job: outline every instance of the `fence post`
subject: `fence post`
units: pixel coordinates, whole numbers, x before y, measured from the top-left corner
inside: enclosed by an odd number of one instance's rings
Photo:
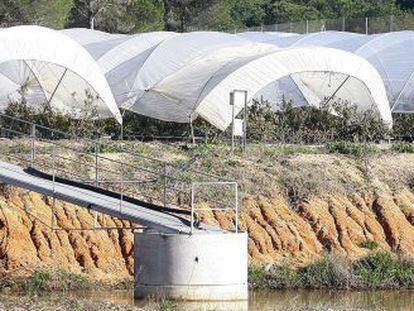
[[[392,32],[394,27],[393,28],[394,20],[394,15],[391,15],[390,18],[390,29],[389,27],[390,32]]]
[[[342,18],[342,31],[345,31],[346,29],[346,20],[344,15]]]
[[[120,212],[122,212],[123,199],[124,193],[124,164],[125,163],[121,162],[121,185],[120,202]]]
[[[237,235],[238,232],[238,207],[239,203],[238,202],[239,198],[238,193],[238,185],[239,184],[235,183],[235,194],[236,198],[235,203],[235,228],[236,226],[235,231]]]
[[[305,29],[307,35],[309,32],[309,22],[310,21],[306,20],[306,22],[305,26],[306,24]]]
[[[193,234],[194,224],[194,209],[195,193],[195,185],[196,184],[192,183],[191,190],[191,229],[190,234]]]
[[[34,168],[35,164],[35,149],[36,131],[36,124],[32,124],[31,131],[31,167]]]
[[[95,145],[95,186],[98,187],[99,183],[99,155],[98,157],[99,149],[98,142],[96,142]]]
[[[167,170],[166,163],[164,163],[163,168],[163,201],[164,207],[167,207],[167,189],[166,185],[167,181]]]

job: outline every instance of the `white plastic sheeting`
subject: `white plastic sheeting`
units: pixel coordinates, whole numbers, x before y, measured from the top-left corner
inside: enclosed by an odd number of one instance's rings
[[[391,108],[393,112],[414,112],[414,31],[400,31],[368,36],[351,33],[341,32],[324,32],[307,35],[303,35],[287,38],[275,36],[266,42],[279,47],[306,46],[322,46],[335,48],[351,52],[369,61],[377,70],[380,74],[385,85]],[[274,93],[278,91],[283,93],[283,89],[289,94],[294,94],[290,89],[297,91],[292,83],[283,86],[282,91],[273,87]],[[251,40],[262,42],[261,37],[250,36]]]
[[[252,99],[264,94],[277,82],[284,87],[295,86],[290,91],[303,99],[307,105],[318,106],[324,99],[332,97],[356,103],[361,110],[374,109],[386,123],[391,124],[391,114],[383,82],[375,69],[364,59],[348,52],[325,48],[307,48],[281,49],[273,42],[286,40],[290,42],[323,41],[327,44],[359,36],[345,33],[327,33],[314,35],[312,39],[299,35],[288,36],[276,33],[248,33],[237,35],[213,32],[198,32],[183,34],[164,32],[158,32],[119,37],[111,35],[105,36],[98,32],[87,32],[87,40],[82,30],[72,31],[71,37],[78,31],[82,34],[80,42],[84,42],[84,46],[102,68],[119,108],[131,110],[139,114],[167,121],[178,122],[188,122],[200,116],[223,131],[231,122],[229,94],[233,89],[246,89]]]
[[[61,30],[61,32],[77,42],[82,45],[86,45],[101,42],[110,40],[115,39],[124,38],[128,37],[126,35],[118,34],[110,34],[105,32],[94,30],[83,28],[73,28]]]
[[[343,76],[344,80],[350,77],[361,82],[360,84],[354,83],[346,86],[347,91],[339,95],[344,100],[356,100],[361,109],[374,109],[378,111],[383,121],[391,125],[392,118],[384,86],[378,73],[370,64],[361,58],[349,53],[327,48],[297,48],[281,50],[246,62],[234,69],[217,72],[209,80],[203,90],[210,89],[210,92],[202,94],[196,111],[201,116],[219,128],[224,130],[231,122],[231,108],[227,103],[227,95],[234,89],[240,89],[247,90],[251,99],[265,86],[284,77],[294,74],[303,74],[304,79],[308,73],[308,79],[302,80],[309,89],[322,97],[328,97],[333,96],[338,88],[332,87],[320,82],[328,80],[331,73]],[[312,74],[318,74],[318,79],[312,79]],[[348,98],[348,94],[352,94],[352,98]]]
[[[300,35],[299,34],[283,32],[245,32],[241,33],[238,33],[237,35],[250,40],[253,41],[263,43],[272,43],[272,41],[276,38],[281,38],[300,37]]]
[[[105,73],[119,107],[131,110],[137,113],[166,121],[183,122],[188,122],[194,111],[184,106],[175,103],[171,106],[173,99],[168,98],[168,94],[158,90],[158,86],[164,86],[165,81],[196,60],[201,59],[216,51],[224,48],[238,50],[235,56],[229,53],[227,59],[247,54],[252,55],[276,50],[275,46],[255,44],[248,40],[240,37],[228,34],[215,32],[196,32],[184,34],[179,34],[168,32],[156,32],[132,36],[127,40],[122,41],[118,39],[106,41],[109,48],[103,46],[106,44],[92,45],[85,45],[86,49],[95,57]],[[179,89],[183,94],[187,92],[185,88]]]
[[[121,124],[122,118],[108,84],[100,68],[83,47],[68,37],[53,30],[36,26],[20,26],[0,30],[0,101],[3,107],[20,94],[21,86],[27,87],[27,93],[23,95],[29,100],[33,98],[35,102],[49,102],[52,106],[79,118],[84,109],[94,109],[99,117],[115,117]]]

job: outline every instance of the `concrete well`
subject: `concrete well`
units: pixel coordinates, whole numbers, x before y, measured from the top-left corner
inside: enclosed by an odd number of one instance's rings
[[[170,235],[155,233],[145,233],[135,232],[135,299],[150,297],[167,297],[171,299],[188,300],[248,300],[247,270],[248,266],[247,233],[234,233],[208,232],[189,235]]]

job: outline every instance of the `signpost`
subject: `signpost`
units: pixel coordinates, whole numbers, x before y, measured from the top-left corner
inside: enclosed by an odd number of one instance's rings
[[[230,94],[230,104],[232,107],[232,152],[234,151],[235,143],[235,137],[241,137],[242,149],[244,151],[246,150],[247,142],[247,112],[248,112],[247,108],[248,92],[243,90],[233,90]],[[243,119],[236,118],[237,114],[241,111],[243,111]]]

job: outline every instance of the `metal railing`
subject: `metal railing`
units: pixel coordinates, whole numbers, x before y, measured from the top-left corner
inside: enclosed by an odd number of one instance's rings
[[[373,34],[404,30],[414,30],[414,14],[410,14],[406,13],[406,14],[382,16],[383,17],[371,17],[351,18],[345,17],[334,19],[306,20],[298,21],[294,21],[283,23],[250,27],[227,29],[224,31],[231,33],[238,33],[252,31],[264,32],[265,31],[271,31],[293,33],[304,34],[325,31],[343,31],[367,34]],[[205,30],[221,30],[223,29],[205,28],[191,26],[187,28],[187,32]]]
[[[187,211],[193,220],[197,218],[193,197],[193,181],[211,183],[215,182],[224,184],[229,182],[216,177],[212,174],[191,170],[191,178],[181,178],[174,167],[169,163],[120,148],[115,154],[101,154],[102,145],[100,141],[87,138],[81,138],[41,125],[4,114],[0,114],[0,137],[6,138],[0,151],[0,157],[5,157],[21,165],[28,166],[52,176],[53,188],[57,177],[63,178],[119,193],[119,210],[122,211],[124,197],[131,197],[177,211]],[[218,196],[202,197],[203,202],[208,204],[213,210],[217,208],[226,209],[230,203],[224,201]],[[154,165],[149,165],[146,161],[150,162]]]
[[[233,231],[237,234],[239,230],[238,227],[239,205],[238,190],[238,186],[237,182],[193,182],[191,189],[191,234],[194,229],[194,224],[196,219],[195,216],[197,212],[213,212],[226,213],[230,211],[234,216],[234,227]],[[234,206],[228,206],[212,207],[207,204],[209,203],[203,202],[206,198],[201,196],[201,204],[206,203],[202,206],[208,206],[206,207],[197,207],[196,202],[198,192],[196,192],[204,187],[208,187],[210,192],[213,186],[217,186],[221,188],[228,186],[234,189]]]

